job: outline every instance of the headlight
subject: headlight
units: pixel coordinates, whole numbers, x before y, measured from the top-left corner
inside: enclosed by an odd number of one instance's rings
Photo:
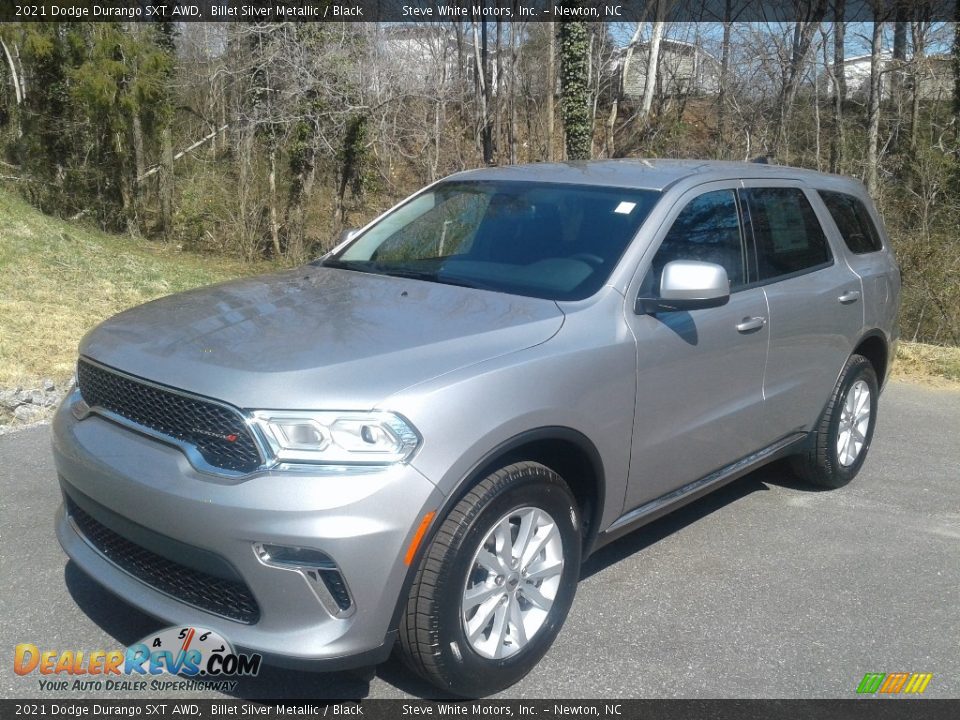
[[[347,464],[391,464],[407,460],[419,444],[419,437],[415,430],[399,416],[387,412],[364,413],[335,412],[275,411],[254,411],[254,419],[278,461],[284,463]]]

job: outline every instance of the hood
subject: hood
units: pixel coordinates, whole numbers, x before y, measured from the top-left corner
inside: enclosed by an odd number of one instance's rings
[[[367,409],[399,390],[463,367],[545,342],[561,328],[564,315],[552,301],[414,280],[309,266],[276,274],[242,279],[162,298],[118,314],[90,331],[81,342],[80,354],[136,376],[252,409]]]

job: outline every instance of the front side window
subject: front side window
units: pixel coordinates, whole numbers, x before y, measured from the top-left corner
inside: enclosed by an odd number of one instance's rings
[[[691,200],[678,215],[653,259],[653,287],[659,287],[660,274],[667,263],[674,260],[691,260],[715,263],[726,269],[732,291],[746,283],[739,214],[734,190],[722,190],[705,193]]]
[[[756,248],[759,281],[765,281],[813,269],[831,263],[832,257],[826,238],[813,209],[802,190],[798,188],[751,188],[743,192],[749,211]]]
[[[392,275],[559,300],[575,300],[587,297],[601,288],[660,195],[657,191],[532,182],[450,181],[427,190],[387,215],[337,254],[323,261],[324,265],[363,272]]]
[[[875,225],[866,207],[858,198],[844,193],[828,191],[818,191],[827,208],[836,224],[847,247],[855,254],[864,254],[878,251],[882,249],[882,241]]]

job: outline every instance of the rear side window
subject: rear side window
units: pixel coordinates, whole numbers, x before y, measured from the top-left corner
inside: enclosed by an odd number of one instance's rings
[[[662,243],[652,263],[657,285],[663,268],[669,262],[675,260],[694,260],[719,264],[726,269],[731,289],[735,289],[745,284],[745,277],[739,216],[734,190],[724,190],[705,193],[695,198],[681,211]]]
[[[751,188],[743,192],[748,206],[756,247],[758,275],[759,280],[765,281],[792,274],[807,271],[830,263],[832,258],[826,238],[813,209],[803,192],[798,188]]]
[[[822,199],[836,224],[845,243],[851,252],[858,254],[864,254],[878,251],[882,249],[882,241],[878,231],[865,205],[856,197],[843,193],[827,191],[818,191]]]

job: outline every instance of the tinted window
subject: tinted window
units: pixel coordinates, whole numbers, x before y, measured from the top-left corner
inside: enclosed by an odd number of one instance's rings
[[[334,257],[324,260],[325,265],[363,272],[410,277],[423,280],[554,299],[583,299],[601,288],[661,193],[655,191],[533,182],[453,181],[434,186],[385,216]]]
[[[726,269],[732,290],[744,284],[745,278],[739,217],[735,194],[731,189],[706,193],[695,198],[682,210],[664,239],[653,261],[655,287],[659,287],[659,280],[663,267],[669,262],[675,260],[693,260],[719,264]]]
[[[854,254],[863,254],[882,250],[882,242],[878,231],[867,209],[859,199],[843,193],[824,191],[818,191],[837,226],[846,245]]]
[[[744,192],[749,209],[756,246],[759,280],[767,280],[807,270],[830,262],[831,255],[826,238],[813,209],[802,190],[795,188],[752,188]]]

